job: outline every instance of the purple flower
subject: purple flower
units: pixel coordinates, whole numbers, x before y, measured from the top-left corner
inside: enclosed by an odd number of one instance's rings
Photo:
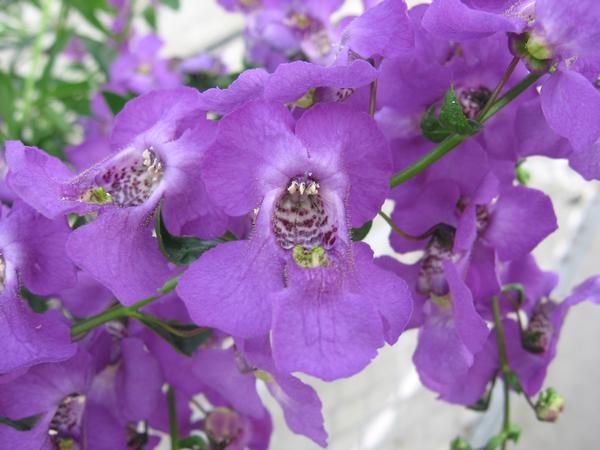
[[[174,88],[181,84],[177,76],[169,69],[167,61],[159,56],[159,51],[163,44],[159,37],[153,34],[149,34],[145,36],[134,35],[132,39],[128,41],[127,46],[121,49],[119,55],[112,64],[110,70],[110,81],[117,89],[121,89],[139,94],[147,93],[152,90]]]
[[[26,449],[57,448],[70,442],[76,449],[83,448],[84,440],[84,413],[87,394],[91,386],[93,371],[90,355],[82,350],[67,361],[60,363],[46,363],[35,366],[22,376],[7,383],[0,384],[0,415],[16,420],[39,416],[31,431],[19,431],[7,425],[0,425],[0,447],[5,448],[19,448]]]
[[[76,280],[75,267],[66,254],[64,246],[70,231],[64,218],[49,220],[36,212],[28,206],[17,200],[10,210],[3,206],[0,221],[0,290],[0,337],[7,352],[0,365],[0,374],[3,375],[15,370],[24,369],[39,363],[64,360],[72,356],[76,349],[70,340],[69,328],[59,311],[53,310],[43,314],[34,313],[20,295],[22,285],[35,294],[45,296],[50,295],[75,284]]]
[[[600,278],[592,277],[575,288],[570,296],[558,303],[549,298],[552,284],[546,287],[545,291],[541,294],[526,290],[526,294],[533,298],[533,295],[541,295],[534,299],[534,306],[527,315],[523,331],[519,327],[519,323],[512,319],[504,318],[502,322],[504,328],[508,362],[511,370],[515,372],[526,395],[532,396],[539,392],[545,379],[548,367],[556,355],[558,341],[564,320],[570,308],[587,299],[596,304],[600,303]],[[446,386],[440,386],[436,389],[446,401],[468,405],[473,404],[482,397],[488,384],[500,368],[496,333],[492,331],[483,349],[475,357],[474,362],[468,373],[454,383]]]
[[[273,73],[269,75],[264,69],[253,69],[244,71],[227,89],[212,88],[202,93],[202,102],[205,109],[220,114],[227,114],[250,101],[261,99],[283,103],[302,102],[312,89],[316,89],[313,99],[305,99],[309,104],[316,100],[323,100],[325,92],[331,101],[344,101],[353,93],[355,89],[369,85],[377,76],[377,72],[367,61],[357,60],[346,66],[335,66],[325,67],[315,64],[302,61],[297,61],[279,65]]]
[[[229,450],[240,450],[247,447],[253,450],[266,450],[270,439],[271,429],[270,415],[263,405],[256,389],[256,380],[252,373],[242,373],[238,367],[236,353],[233,348],[222,349],[218,347],[198,349],[192,357],[185,357],[177,353],[156,335],[148,335],[146,342],[160,362],[166,381],[174,387],[179,396],[178,403],[186,404],[201,394],[206,400],[203,410],[204,417],[202,423],[192,423],[188,407],[187,414],[178,414],[180,421],[180,429],[188,433],[200,425],[216,448],[225,448]],[[164,429],[154,416],[150,423],[168,431],[168,421],[164,421]]]
[[[241,365],[245,371],[250,371],[256,373],[257,378],[264,381],[271,395],[275,398],[282,408],[287,425],[293,432],[304,435],[323,447],[327,446],[327,434],[324,428],[321,410],[322,404],[315,390],[295,377],[278,369],[275,364],[267,337],[238,341],[237,344],[241,350],[240,355]]]
[[[236,2],[238,7],[242,3],[242,10],[249,11],[245,33],[245,38],[249,60],[254,63],[272,70],[282,63],[296,56],[304,54],[312,61],[323,63],[331,62],[335,54],[333,46],[338,32],[330,23],[330,17],[342,4],[342,0],[310,0],[301,2],[294,0],[271,0],[264,2],[264,7],[255,7],[255,2]],[[233,2],[227,0],[226,8],[231,9]]]
[[[368,115],[336,103],[321,104],[309,109],[296,123],[284,107],[276,103],[251,102],[220,120],[217,139],[207,155],[203,175],[210,193],[229,215],[240,216],[257,209],[254,229],[249,240],[226,243],[208,252],[190,267],[178,285],[178,292],[196,323],[217,328],[234,336],[249,338],[272,333],[273,354],[277,368],[289,372],[297,370],[327,379],[351,375],[364,367],[385,341],[394,342],[410,317],[411,302],[404,283],[373,265],[371,252],[361,244],[351,244],[350,226],[360,226],[375,215],[387,192],[390,167],[387,144]],[[225,278],[230,281],[224,290],[222,282]]]
[[[214,123],[204,119],[198,103],[198,92],[187,87],[174,90],[159,91],[139,97],[128,103],[116,119],[111,138],[112,155],[76,176],[61,162],[38,149],[25,147],[18,143],[10,143],[7,154],[10,168],[9,183],[18,195],[48,217],[56,217],[68,213],[87,214],[98,211],[98,218],[72,232],[67,244],[67,251],[74,262],[110,290],[123,303],[130,304],[152,294],[173,274],[173,270],[159,251],[157,241],[152,235],[152,217],[161,200],[163,218],[169,230],[175,234],[197,234],[204,237],[217,237],[225,232],[227,220],[207,199],[202,181],[198,179],[204,151],[214,136]],[[30,183],[31,177],[38,179],[34,185]]]

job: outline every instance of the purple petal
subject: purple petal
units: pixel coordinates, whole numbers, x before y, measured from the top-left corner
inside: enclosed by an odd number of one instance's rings
[[[144,343],[140,338],[129,337],[121,341],[122,362],[116,377],[115,386],[119,410],[127,420],[134,421],[146,419],[158,405],[162,397],[162,391],[163,377],[157,360],[144,347]]]
[[[567,140],[559,136],[549,127],[543,114],[539,97],[536,98],[520,104],[515,119],[515,126],[519,145],[518,150],[519,154],[525,156],[538,155],[542,155],[554,158],[566,157],[572,150]]]
[[[453,313],[453,317],[458,335],[468,350],[473,354],[477,353],[481,349],[485,342],[489,333],[488,327],[485,322],[477,312],[475,308],[471,292],[464,282],[460,278],[455,265],[449,261],[444,261],[444,271],[450,290]]]
[[[352,21],[345,30],[342,40],[351,50],[366,59],[376,55],[389,58],[408,54],[414,47],[414,36],[411,22],[408,16],[406,3],[402,0],[384,0],[376,6],[368,10],[361,16]]]
[[[72,211],[77,211],[83,213],[88,212],[93,208],[87,207],[80,202],[63,200],[62,185],[75,175],[57,158],[51,156],[36,147],[26,147],[17,141],[8,141],[6,145],[6,159],[9,167],[8,182],[12,190],[31,206],[48,218],[54,218]],[[33,184],[31,180],[37,180]]]
[[[306,147],[311,159],[331,173],[329,177],[339,179],[342,169],[347,177],[346,183],[349,190],[347,209],[352,227],[359,227],[376,215],[389,191],[389,180],[392,170],[390,150],[386,141],[373,119],[366,114],[337,103],[328,103],[315,105],[299,119],[296,125],[296,133]],[[337,193],[341,198],[345,197],[346,192],[342,191]],[[343,183],[339,183],[339,189],[344,189]],[[334,185],[332,180],[328,185]],[[325,184],[321,178],[321,185]]]
[[[377,77],[377,71],[371,64],[361,60],[356,60],[348,66],[339,66],[325,67],[303,61],[297,61],[279,65],[273,74],[269,78],[265,88],[264,95],[266,99],[284,103],[294,101],[302,97],[309,89],[319,87],[344,88],[356,88],[367,85]]]
[[[572,152],[568,157],[570,166],[587,180],[595,180],[600,179],[600,140],[590,147],[582,148]]]
[[[440,394],[440,398],[448,402],[466,405],[473,405],[483,396],[489,383],[494,377],[497,372],[499,364],[497,352],[497,345],[495,333],[490,333],[482,350],[476,354],[472,365],[465,376],[459,379],[452,385],[443,386],[438,391]]]
[[[194,362],[192,368],[192,374],[203,384],[205,389],[209,389],[214,394],[224,399],[233,409],[242,414],[257,418],[263,417],[265,411],[256,389],[256,380],[254,376],[240,373],[233,349],[226,350],[214,349],[200,349],[194,357]]]
[[[7,383],[0,384],[0,411],[2,416],[7,416],[14,419],[19,419],[43,413],[50,412],[54,413],[61,401],[68,395],[74,393],[85,393],[91,384],[92,370],[92,361],[90,355],[84,351],[79,351],[76,355],[73,351],[69,360],[58,363],[46,363],[42,361],[20,377]],[[4,338],[2,343],[7,343]]]
[[[67,289],[63,289],[58,295],[61,300],[68,311],[77,317],[85,317],[94,315],[99,313],[109,306],[114,297],[112,293],[94,279],[87,272],[79,271],[77,275],[77,284],[73,287]]]
[[[178,285],[177,292],[186,305],[192,320],[199,325],[213,327],[235,336],[250,337],[268,333],[271,321],[271,301],[268,294],[283,287],[283,266],[276,254],[264,246],[252,241],[236,241],[222,244],[207,252],[187,270]]]
[[[19,201],[14,203],[12,208],[8,214],[0,223],[0,240],[3,250],[3,256],[5,263],[15,265],[21,280],[30,291],[40,295],[49,295],[76,284],[76,272],[75,267],[65,253],[65,243],[71,231],[64,217],[51,221],[35,211],[25,204]]]
[[[110,140],[111,148],[119,150],[123,149],[144,133],[150,133],[155,141],[162,142],[177,138],[181,133],[181,124],[187,122],[190,126],[205,116],[201,110],[200,95],[196,89],[187,87],[175,88],[177,89],[155,91],[140,96],[128,102],[115,118],[114,125]]]
[[[69,358],[75,354],[76,346],[71,341],[69,328],[65,323],[61,313],[57,311],[50,311],[43,314],[34,313],[28,306],[25,300],[16,297],[16,295],[5,292],[0,299],[0,340],[3,344],[6,355],[0,363],[0,374],[5,374],[11,371],[47,362],[61,361]]]
[[[269,77],[269,73],[262,68],[243,71],[239,76],[227,89],[213,88],[207,90],[201,94],[201,102],[203,109],[220,114],[227,114],[253,100],[257,100],[263,98],[264,87]]]
[[[497,202],[488,227],[484,233],[485,239],[496,249],[501,260],[513,260],[521,258],[531,251],[547,236],[557,229],[557,223],[550,198],[539,191],[519,186],[506,189],[500,196]]]
[[[126,305],[130,305],[152,295],[174,274],[166,259],[160,252],[157,241],[152,235],[153,216],[142,208],[120,208],[102,213],[94,221],[75,230],[67,241],[67,253],[76,264],[91,275],[99,282],[112,291],[119,301]]]
[[[448,309],[442,309],[428,301],[426,305],[427,313],[425,321],[419,331],[417,347],[413,356],[414,363],[424,384],[438,390],[435,386],[452,384],[458,379],[464,376],[473,363],[473,355],[464,344],[458,333],[452,317],[452,312]]]
[[[413,201],[407,204],[396,206],[392,215],[392,219],[402,230],[411,235],[418,236],[426,232],[436,225],[441,223],[456,226],[456,217],[455,208],[460,195],[459,187],[452,181],[439,180],[427,183],[419,194],[415,195]],[[395,251],[403,252],[421,248],[425,245],[426,241],[410,241],[392,231],[390,241]]]
[[[239,216],[249,212],[260,204],[263,196],[270,190],[285,188],[291,177],[304,172],[306,166],[299,163],[306,161],[306,152],[293,134],[293,118],[284,106],[276,103],[252,102],[225,117],[220,121],[217,139],[208,151],[204,167],[203,177],[208,189],[216,203],[223,206],[226,213],[235,216]]]
[[[460,40],[477,39],[492,35],[497,32],[518,31],[527,23],[523,20],[510,19],[503,15],[481,9],[472,9],[460,0],[434,0],[425,14],[423,21],[423,27],[432,33],[448,39],[462,41]],[[507,0],[502,3],[511,3]]]
[[[353,275],[338,273],[333,268],[313,269],[308,273],[299,268],[289,266],[288,287],[269,297],[274,306],[272,336],[273,356],[278,367],[285,372],[301,371],[327,381],[352,375],[364,368],[377,353],[377,349],[383,345],[382,320],[375,307],[370,301],[370,292],[361,286],[353,286]]]
[[[574,71],[563,71],[559,70],[550,77],[543,85],[541,95],[541,103],[544,114],[550,126],[557,133],[570,141],[575,150],[590,148],[597,142],[600,136],[600,123],[597,119],[600,115],[600,92],[582,75]]]
[[[367,244],[359,242],[354,245],[356,270],[370,294],[371,298],[381,317],[385,339],[388,344],[393,345],[404,330],[412,316],[413,302],[407,285],[403,279],[387,270],[381,269],[373,260],[373,253]]]

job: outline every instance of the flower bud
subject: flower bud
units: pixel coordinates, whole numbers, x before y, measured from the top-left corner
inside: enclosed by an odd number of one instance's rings
[[[553,388],[548,388],[540,393],[535,407],[537,419],[541,421],[554,422],[558,419],[561,412],[564,410],[565,402],[564,398]]]

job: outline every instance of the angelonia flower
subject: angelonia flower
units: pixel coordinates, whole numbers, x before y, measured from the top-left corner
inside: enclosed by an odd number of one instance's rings
[[[0,133],[4,138],[0,159],[0,337],[5,352],[0,362],[0,449],[104,450],[161,448],[175,435],[181,448],[220,450],[268,450],[274,429],[264,396],[271,395],[288,428],[326,449],[328,438],[318,391],[308,384],[306,375],[328,382],[354,375],[366,368],[385,344],[394,345],[404,332],[415,332],[412,361],[422,384],[446,402],[482,410],[490,402],[492,388],[501,383],[506,395],[524,395],[540,421],[555,422],[568,401],[545,382],[569,310],[583,301],[600,304],[600,277],[588,277],[563,298],[557,292],[559,277],[536,258],[536,247],[559,228],[551,197],[528,184],[527,159],[534,155],[566,160],[584,179],[600,179],[600,6],[591,0],[437,0],[409,8],[404,0],[363,0],[360,15],[339,18],[343,0],[217,0],[223,8],[244,20],[245,69],[234,74],[219,52],[195,49],[191,57],[169,60],[161,53],[164,37],[156,29],[161,10],[178,2],[153,1],[144,6],[143,17],[153,32],[142,32],[134,1],[110,0],[107,6],[74,7],[104,38],[61,34],[41,58],[50,58],[39,86],[51,86],[77,114],[68,113],[69,145],[56,148],[53,137],[38,134],[32,110],[55,107],[41,96],[18,98],[22,79],[0,76]],[[389,227],[390,250],[383,255],[369,247],[379,215]],[[504,448],[515,432],[506,423],[485,447]],[[64,58],[81,81],[53,79]]]
[[[288,372],[298,370],[326,379],[347,376],[363,368],[385,342],[394,343],[410,316],[413,303],[402,280],[390,276],[373,265],[370,250],[350,240],[350,226],[361,226],[380,206],[387,192],[386,175],[390,169],[389,150],[374,121],[365,114],[336,103],[320,104],[308,110],[296,122],[284,107],[274,102],[255,101],[247,104],[220,120],[217,136],[206,157],[203,176],[216,204],[226,205],[225,213],[234,216],[254,214],[254,227],[249,240],[227,243],[208,252],[185,273],[177,288],[194,321],[202,325],[215,327],[240,338],[252,338],[271,333],[274,360],[277,366]],[[230,288],[223,289],[221,282],[223,276],[230,280]],[[231,174],[235,174],[237,182],[231,182]]]

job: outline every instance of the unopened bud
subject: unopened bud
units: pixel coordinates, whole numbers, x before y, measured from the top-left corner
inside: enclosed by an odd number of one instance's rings
[[[561,412],[564,410],[565,402],[564,398],[553,388],[548,388],[539,394],[535,409],[537,418],[541,421],[554,422],[559,418]]]
[[[466,439],[465,439],[461,437],[456,437],[451,443],[451,450],[472,450],[471,446]]]

